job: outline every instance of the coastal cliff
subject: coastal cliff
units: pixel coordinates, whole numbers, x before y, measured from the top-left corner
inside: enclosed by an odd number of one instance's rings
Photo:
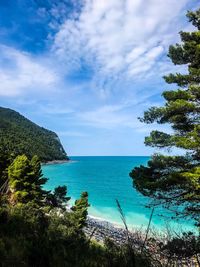
[[[36,155],[44,162],[58,160],[68,160],[67,155],[56,133],[39,126],[26,118],[19,113],[11,109],[7,108],[0,107],[0,148],[4,150],[9,154],[18,155],[25,154],[29,157]]]

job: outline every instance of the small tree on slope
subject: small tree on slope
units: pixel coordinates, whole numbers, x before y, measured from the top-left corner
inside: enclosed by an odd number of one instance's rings
[[[28,159],[26,155],[21,155],[16,157],[16,158],[8,168],[8,173],[9,185],[11,196],[11,202],[13,202],[13,204],[18,202],[25,203],[32,201],[40,202],[43,201],[45,194],[46,196],[46,191],[42,189],[42,185],[46,184],[47,179],[42,177],[42,173],[41,169],[40,162],[37,156],[34,156],[31,160],[31,161]]]
[[[154,200],[153,204],[160,204],[168,208],[175,208],[176,214],[195,219],[197,225],[200,225],[200,9],[195,12],[188,12],[187,16],[189,20],[197,30],[193,32],[180,32],[180,35],[182,43],[169,47],[169,56],[175,65],[186,65],[189,73],[185,74],[176,73],[163,77],[168,84],[177,84],[179,88],[175,90],[167,91],[163,91],[163,96],[167,103],[162,107],[151,107],[140,120],[148,124],[155,122],[159,124],[170,123],[174,133],[170,134],[158,131],[152,131],[149,137],[145,137],[145,144],[149,146],[161,148],[180,148],[186,150],[185,155],[177,156],[166,156],[158,154],[153,155],[147,167],[143,166],[134,168],[130,174],[133,180],[134,187],[144,195],[150,197]]]
[[[78,222],[80,229],[86,225],[86,221],[88,213],[88,211],[87,210],[90,205],[88,202],[88,193],[86,192],[82,192],[80,199],[79,199],[75,201],[75,205],[71,207],[71,209],[77,217]]]

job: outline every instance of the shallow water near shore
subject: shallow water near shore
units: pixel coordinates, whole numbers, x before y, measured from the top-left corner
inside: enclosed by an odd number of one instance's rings
[[[44,176],[49,179],[45,187],[45,189],[51,190],[58,185],[66,185],[68,189],[68,195],[72,197],[70,205],[75,199],[79,198],[81,192],[86,191],[89,193],[89,201],[91,205],[89,209],[89,215],[114,223],[118,225],[123,225],[116,205],[116,199],[118,199],[125,215],[129,227],[147,227],[151,211],[151,210],[145,207],[149,200],[136,191],[133,187],[131,178],[129,177],[129,173],[134,167],[147,164],[149,157],[128,156],[123,158],[122,156],[116,157],[111,156],[109,157],[100,157],[87,156],[83,157],[70,157],[71,161],[66,163],[47,165],[42,166]],[[152,225],[158,229],[162,229],[170,222],[171,227],[180,228],[187,230],[192,229],[192,223],[187,221],[173,222],[169,219],[167,219],[159,215],[166,215],[169,213],[164,209],[160,208],[156,208],[152,220]]]

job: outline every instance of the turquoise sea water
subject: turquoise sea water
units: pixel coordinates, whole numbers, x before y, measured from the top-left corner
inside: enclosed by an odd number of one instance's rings
[[[150,216],[151,210],[145,207],[149,200],[150,199],[144,197],[132,187],[132,181],[128,174],[135,166],[146,165],[149,157],[128,156],[124,157],[119,156],[117,157],[97,157],[87,156],[85,157],[71,157],[71,161],[67,163],[51,165],[46,165],[42,167],[43,171],[45,177],[50,178],[45,188],[50,190],[59,185],[67,185],[68,189],[68,195],[72,197],[71,204],[75,199],[79,198],[81,192],[86,191],[89,193],[89,201],[91,205],[89,209],[89,214],[93,216],[102,218],[120,225],[122,224],[116,204],[116,199],[118,199],[122,207],[129,226],[146,227]],[[152,227],[161,228],[171,221],[158,215],[166,215],[167,211],[158,207],[153,214]],[[183,221],[178,223],[173,222],[171,226],[187,228],[190,227],[188,222]]]

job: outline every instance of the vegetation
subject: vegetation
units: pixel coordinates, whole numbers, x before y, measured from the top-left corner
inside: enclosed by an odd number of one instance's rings
[[[189,233],[184,233],[180,236],[181,235],[176,235],[174,236],[166,242],[162,242],[158,245],[160,245],[161,253],[164,253],[167,259],[168,259],[168,263],[172,265],[173,267],[173,263],[176,262],[183,260],[183,258],[186,263],[192,257],[194,257],[196,263],[200,266],[200,256],[199,258],[200,250],[200,237],[195,236],[192,232],[187,232]]]
[[[87,208],[90,206],[88,202],[88,194],[87,192],[83,192],[81,195],[81,198],[75,201],[75,205],[74,206],[73,205],[71,209],[77,216],[77,221],[80,228],[84,227],[86,224],[87,214],[88,216]]]
[[[67,159],[67,155],[62,146],[57,135],[53,132],[40,127],[34,123],[24,117],[17,112],[13,110],[5,108],[0,107],[0,146],[3,150],[7,151],[7,154],[15,156],[25,154],[30,158],[37,154],[41,161],[62,160]]]
[[[94,267],[123,266],[127,267],[136,266],[151,266],[150,261],[146,256],[127,245],[119,245],[110,240],[106,240],[104,245],[91,240],[92,236],[87,237],[84,232],[84,227],[86,226],[88,202],[88,195],[86,191],[82,193],[80,199],[76,200],[70,212],[66,210],[67,202],[71,199],[67,195],[67,186],[59,186],[52,191],[43,190],[47,179],[42,176],[40,161],[36,155],[30,159],[25,155],[20,155],[13,159],[1,150],[0,159],[0,229],[0,267],[6,267],[11,266],[15,267],[20,266],[49,267],[53,266],[82,267]]]
[[[129,174],[133,179],[133,184],[143,195],[151,197],[155,205],[163,205],[168,208],[175,211],[177,216],[189,217],[195,220],[196,224],[200,226],[200,9],[195,12],[188,12],[187,16],[190,22],[196,27],[196,31],[192,32],[180,32],[181,44],[177,44],[169,47],[169,56],[175,65],[186,65],[188,72],[185,74],[178,73],[170,74],[164,78],[167,83],[172,84],[174,83],[178,85],[178,89],[163,92],[163,96],[166,102],[163,107],[153,107],[146,111],[141,121],[147,123],[170,124],[172,128],[172,133],[166,133],[158,131],[152,131],[149,137],[146,137],[145,142],[146,145],[159,148],[179,148],[187,152],[178,156],[166,156],[159,154],[155,154],[149,162],[147,167],[143,166],[137,167]]]
[[[200,254],[199,238],[191,233],[186,233],[182,236],[177,236],[164,241],[158,238],[152,239],[152,237],[143,239],[143,234],[132,237],[128,230],[124,216],[119,203],[117,204],[126,229],[127,242],[119,244],[110,239],[105,238],[104,243],[99,243],[93,240],[91,236],[86,235],[84,229],[87,223],[87,209],[89,205],[87,192],[82,193],[80,199],[76,200],[70,212],[66,210],[67,202],[71,199],[67,195],[67,186],[59,186],[52,191],[46,191],[43,187],[47,179],[42,176],[40,163],[36,155],[30,160],[24,155],[16,157],[13,161],[7,160],[8,164],[4,164],[4,168],[0,170],[3,174],[0,178],[0,267],[16,267],[20,266],[31,267],[49,267],[53,266],[82,267],[128,267],[173,266],[177,261],[185,263],[199,262],[199,252]],[[6,156],[1,155],[1,158],[6,158]]]

